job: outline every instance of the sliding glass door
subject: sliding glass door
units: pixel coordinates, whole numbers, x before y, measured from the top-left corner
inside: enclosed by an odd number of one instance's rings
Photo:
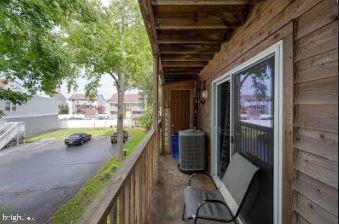
[[[250,190],[249,196],[253,200],[250,202],[248,201],[241,212],[242,218],[248,223],[254,223],[269,224],[273,223],[273,185],[274,151],[274,54],[233,75],[233,81],[234,85],[233,92],[233,130],[234,140],[232,153],[239,153],[243,155],[260,167],[261,171],[257,177],[255,187]]]
[[[281,199],[281,151],[280,147],[281,135],[281,114],[280,110],[281,100],[278,95],[281,90],[281,77],[278,76],[281,67],[279,63],[280,53],[280,45],[277,45],[240,66],[213,83],[213,136],[214,140],[212,144],[213,151],[214,175],[219,186],[223,186],[222,179],[230,160],[235,153],[239,153],[260,167],[260,171],[256,178],[242,209],[240,213],[241,218],[246,224],[256,223],[267,224],[276,223],[280,223]]]

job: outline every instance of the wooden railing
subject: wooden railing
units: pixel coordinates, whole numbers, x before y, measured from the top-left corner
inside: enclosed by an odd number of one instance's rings
[[[151,193],[157,177],[157,167],[159,154],[159,150],[157,147],[157,132],[151,130],[133,153],[124,163],[123,167],[118,170],[115,175],[111,178],[106,186],[85,210],[81,217],[77,221],[77,223],[95,224],[98,223],[102,224],[109,223],[116,224],[143,223],[149,223],[149,212],[151,204]]]

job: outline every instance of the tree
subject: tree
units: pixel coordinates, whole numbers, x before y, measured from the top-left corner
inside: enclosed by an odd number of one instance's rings
[[[72,80],[72,76],[74,76],[76,68],[72,62],[72,57],[63,41],[65,33],[63,31],[70,21],[86,22],[91,20],[95,20],[95,14],[86,0],[2,0],[0,3],[0,78],[7,80],[16,80],[21,82],[25,88],[27,92],[22,92],[6,89],[0,89],[0,99],[9,101],[16,104],[21,104],[25,102],[38,91],[43,91],[48,94],[53,94],[56,88],[60,86],[62,80],[67,79]]]
[[[69,112],[69,108],[67,104],[65,103],[61,104],[59,106],[59,114],[68,114]]]
[[[101,77],[106,74],[110,75],[118,94],[118,110],[117,129],[118,133],[117,150],[117,157],[120,161],[124,159],[123,148],[123,120],[124,116],[123,105],[123,99],[125,91],[130,88],[141,86],[140,83],[144,81],[142,76],[148,77],[151,70],[151,52],[146,32],[143,25],[141,15],[136,0],[113,0],[108,7],[104,7],[98,2],[93,2],[93,7],[97,10],[98,20],[85,23],[74,23],[69,27],[68,34],[68,43],[74,53],[77,65],[84,70],[84,76],[90,81],[86,86],[86,94],[91,97],[97,96],[97,90]]]

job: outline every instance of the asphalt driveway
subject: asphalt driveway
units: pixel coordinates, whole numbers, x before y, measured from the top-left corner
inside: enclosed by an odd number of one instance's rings
[[[24,145],[17,148],[0,153],[0,212],[6,212],[6,214],[17,213],[33,218],[40,223],[45,223],[61,204],[65,202],[77,193],[86,180],[95,174],[105,162],[109,158],[114,154],[114,145],[112,146],[109,138],[101,137],[99,138],[94,138],[82,146],[66,147],[62,140],[48,140]]]

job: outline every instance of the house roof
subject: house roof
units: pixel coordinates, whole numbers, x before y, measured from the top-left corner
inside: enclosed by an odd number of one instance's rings
[[[85,94],[76,93],[72,95],[69,97],[69,100],[87,100],[86,96],[85,95]]]
[[[141,99],[139,94],[124,94],[124,103],[140,103]],[[113,94],[112,97],[107,100],[107,102],[112,102],[117,103],[118,101],[118,96],[117,94]]]
[[[153,55],[159,56],[160,60],[160,73],[164,82],[182,81],[196,79],[201,71],[213,57],[215,53],[219,52],[222,45],[230,39],[233,32],[244,23],[254,4],[263,0],[255,0],[251,1],[245,0],[145,0],[139,0],[140,7],[151,44]]]
[[[62,93],[58,92],[53,95],[52,96],[53,99],[62,100],[66,100],[66,98]]]
[[[86,95],[81,93],[76,93],[72,95],[69,97],[69,100],[91,100],[87,97],[86,96]],[[97,100],[97,97],[94,97],[94,100]]]

